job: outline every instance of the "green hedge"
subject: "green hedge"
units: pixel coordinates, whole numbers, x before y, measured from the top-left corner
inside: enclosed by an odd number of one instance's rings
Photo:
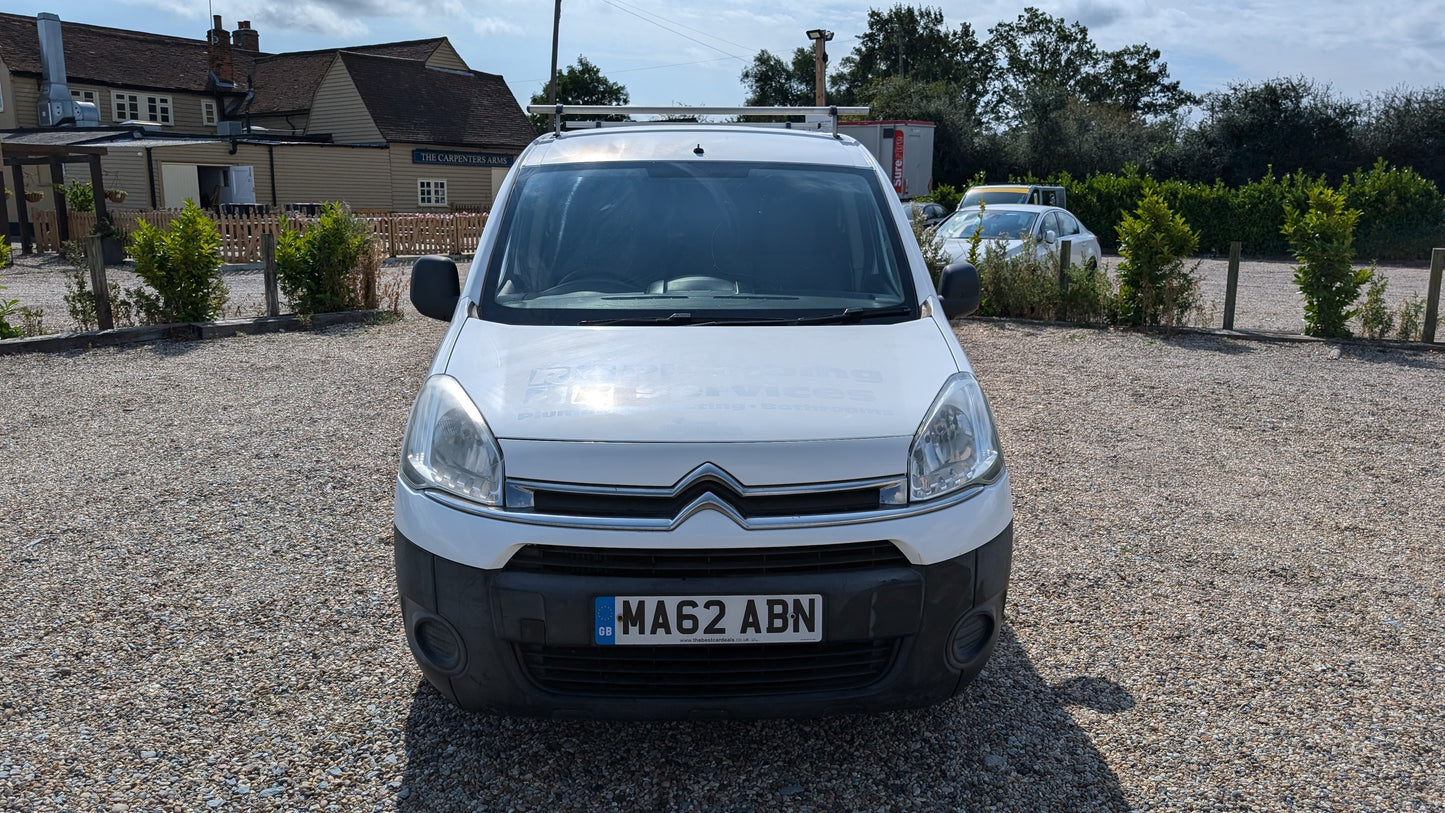
[[[1154,190],[1199,233],[1201,251],[1226,254],[1231,241],[1241,241],[1245,255],[1285,257],[1292,256],[1283,232],[1286,208],[1306,209],[1310,190],[1325,185],[1323,177],[1292,173],[1277,177],[1271,173],[1242,187],[1228,188],[1220,180],[1210,185],[1173,180],[1157,181],[1130,168],[1121,174],[1101,174],[1078,180],[1064,173],[1047,181],[1066,187],[1069,207],[1098,237],[1105,251],[1117,252],[1117,228],[1125,212],[1135,210],[1148,191]],[[1432,248],[1445,246],[1445,197],[1434,183],[1408,168],[1393,168],[1380,161],[1369,169],[1360,169],[1345,179],[1337,191],[1344,195],[1349,207],[1362,211],[1356,232],[1355,257],[1358,261],[1428,259]]]

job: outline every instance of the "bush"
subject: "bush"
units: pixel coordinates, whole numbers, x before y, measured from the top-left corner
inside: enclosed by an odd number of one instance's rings
[[[90,287],[89,268],[84,247],[79,241],[68,241],[61,244],[60,255],[72,266],[66,277],[66,292],[63,297],[70,317],[77,331],[90,331],[98,328],[98,322],[96,298]],[[119,327],[134,326],[137,307],[132,298],[139,294],[139,289],[130,289],[129,297],[116,282],[107,280],[107,285],[114,326]]]
[[[1399,331],[1397,337],[1404,341],[1412,341],[1423,338],[1423,319],[1425,307],[1425,302],[1416,294],[1412,294],[1401,306],[1398,312]]]
[[[1364,303],[1359,311],[1363,335],[1372,340],[1384,338],[1388,335],[1394,324],[1394,315],[1385,303],[1385,295],[1387,287],[1387,279],[1375,274],[1367,289]]]
[[[65,197],[68,208],[77,212],[93,212],[95,208],[94,190],[89,182],[71,181],[57,186]]]
[[[1295,280],[1305,299],[1305,331],[1307,335],[1331,338],[1350,337],[1347,321],[1357,312],[1350,307],[1358,298],[1360,290],[1372,277],[1370,270],[1352,268],[1353,232],[1361,212],[1346,207],[1344,196],[1321,185],[1309,193],[1307,210],[1286,207],[1286,222],[1283,230],[1300,265],[1296,267]]]
[[[183,210],[163,232],[141,220],[132,236],[131,254],[135,261],[135,273],[155,292],[133,289],[137,307],[149,323],[212,321],[220,316],[229,293],[219,273],[221,236],[215,223],[191,200],[187,199]]]
[[[24,335],[24,331],[20,328],[11,325],[8,320],[11,316],[19,316],[19,301],[0,298],[0,339],[18,338]],[[0,285],[0,291],[6,290],[6,286]]]
[[[1192,270],[1185,267],[1185,260],[1197,249],[1199,237],[1181,216],[1172,212],[1158,192],[1149,191],[1133,213],[1126,214],[1117,229],[1120,253],[1124,259],[1119,266],[1119,320],[1122,324],[1176,326],[1182,324],[1198,299],[1198,281]]]
[[[919,246],[931,277],[936,287],[940,279],[943,270],[951,261],[950,255],[943,249],[941,240],[932,232],[928,229],[924,215],[921,211],[914,214],[910,224],[916,240]]]
[[[1408,168],[1397,169],[1380,160],[1369,170],[1358,170],[1346,178],[1339,188],[1348,206],[1361,212],[1355,235],[1355,256],[1376,260],[1409,260],[1428,259],[1432,248],[1445,243],[1445,199],[1435,184]]]
[[[940,204],[950,211],[956,210],[957,206],[963,195],[962,191],[949,184],[939,182],[928,195],[919,199],[935,202]]]
[[[1059,320],[1087,324],[1106,324],[1116,322],[1118,318],[1118,292],[1106,271],[1095,262],[1085,265],[1072,265],[1067,272],[1067,287],[1061,296],[1058,316]]]
[[[376,271],[379,265],[379,254],[374,250],[372,233],[366,222],[356,217],[344,203],[328,202],[323,205],[319,220],[305,232],[297,231],[284,221],[278,238],[276,254],[278,285],[298,314],[307,315],[356,309],[374,304],[376,297]]]
[[[1053,319],[1059,308],[1059,294],[1057,272],[1058,256],[1052,249],[1040,256],[1032,235],[1026,235],[1017,255],[1007,257],[1007,241],[993,240],[985,244],[981,261],[976,264],[979,272],[983,299],[978,312],[982,316],[990,316],[1035,319]]]

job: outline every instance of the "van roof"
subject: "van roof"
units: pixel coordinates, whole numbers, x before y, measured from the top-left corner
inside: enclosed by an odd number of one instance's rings
[[[875,164],[871,155],[860,143],[848,136],[809,131],[769,128],[755,128],[734,124],[670,124],[575,130],[560,135],[550,134],[540,137],[523,153],[518,163],[523,165],[660,160],[764,161],[774,163],[814,164],[862,168]]]

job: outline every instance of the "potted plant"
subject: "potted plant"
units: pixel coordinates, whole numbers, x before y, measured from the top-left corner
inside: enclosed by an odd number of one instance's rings
[[[88,213],[95,210],[94,192],[90,183],[77,181],[55,185],[63,194],[70,209],[76,212]]]
[[[130,242],[130,234],[117,224],[112,216],[108,213],[102,218],[98,218],[91,234],[101,238],[103,261],[105,265],[114,265],[123,262],[126,257],[126,250]]]
[[[126,190],[117,188],[106,188],[105,193],[107,200],[113,203],[123,203],[127,196]]]
[[[27,201],[31,203],[37,203],[41,201],[44,193],[38,190],[31,189],[26,191],[24,196]]]

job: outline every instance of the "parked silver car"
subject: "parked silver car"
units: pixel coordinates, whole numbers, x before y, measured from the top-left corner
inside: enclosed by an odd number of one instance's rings
[[[1037,250],[1041,255],[1057,250],[1061,241],[1068,240],[1071,244],[1071,264],[1085,266],[1097,263],[1102,251],[1097,237],[1071,213],[1062,208],[1027,204],[993,204],[983,208],[975,207],[960,209],[940,224],[933,234],[942,241],[944,250],[949,254],[952,263],[967,259],[970,238],[978,231],[985,242],[1003,240],[1007,244],[1006,256],[1013,257],[1022,250],[1024,235],[1033,234]]]

